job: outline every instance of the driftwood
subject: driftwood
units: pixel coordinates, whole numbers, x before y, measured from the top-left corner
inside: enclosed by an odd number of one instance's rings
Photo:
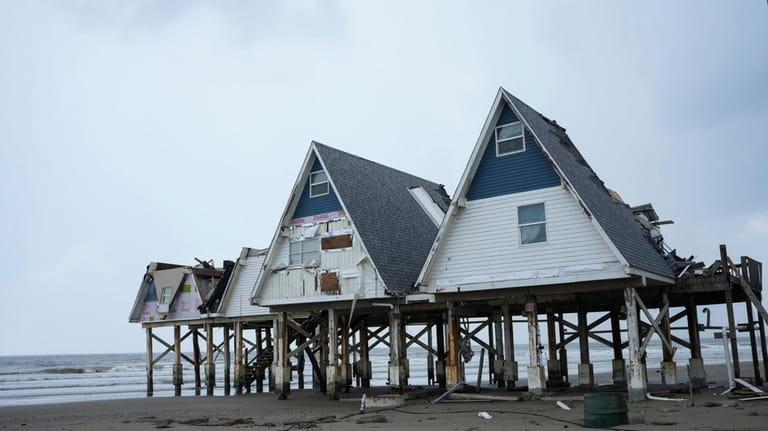
[[[508,401],[506,402],[515,401],[520,401],[520,397],[507,396],[495,395],[479,394],[465,393],[452,393],[447,397],[452,400],[473,401]]]

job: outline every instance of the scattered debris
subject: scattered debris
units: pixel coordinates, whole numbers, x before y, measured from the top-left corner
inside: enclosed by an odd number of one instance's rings
[[[768,396],[756,396],[758,397],[754,397],[740,398],[739,401],[746,401],[763,400],[768,399]]]
[[[669,401],[676,402],[687,401],[686,399],[678,398],[672,398],[655,396],[650,393],[650,392],[646,394],[646,395],[649,400],[660,401]]]
[[[372,415],[370,416],[364,416],[357,419],[356,422],[357,424],[378,423],[387,423],[388,421],[384,415]]]
[[[449,394],[448,398],[452,400],[467,401],[520,401],[519,397],[510,396],[494,395],[481,394],[465,393],[453,393]]]
[[[480,412],[478,412],[477,416],[479,417],[487,420],[492,418],[492,417],[488,412],[482,411]]]
[[[658,421],[654,421],[649,423],[652,425],[659,426],[675,426],[679,424],[676,422],[668,422]]]
[[[562,409],[567,410],[571,410],[571,407],[570,407],[563,402],[562,401],[558,401],[557,400],[556,405]]]
[[[744,380],[740,378],[734,378],[733,380],[737,383],[756,393],[761,394],[765,393],[765,392]]]
[[[454,386],[449,389],[443,394],[437,398],[431,401],[432,404],[439,402],[449,395],[458,390],[462,388],[465,384],[463,381],[459,381],[461,382],[457,382]]]

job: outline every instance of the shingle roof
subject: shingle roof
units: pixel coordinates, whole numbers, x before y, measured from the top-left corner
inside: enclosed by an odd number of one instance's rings
[[[416,186],[423,187],[444,212],[451,200],[441,185],[321,144],[314,141],[314,146],[335,188],[337,194],[345,207],[386,286],[390,292],[398,294],[407,292],[413,289],[423,263],[430,250],[438,229],[411,194],[408,188]]]
[[[590,212],[594,216],[609,238],[630,266],[674,279],[675,275],[661,254],[652,244],[649,233],[640,223],[627,205],[614,199],[602,182],[570,140],[564,129],[506,91],[502,89],[506,97],[522,116],[560,169]]]

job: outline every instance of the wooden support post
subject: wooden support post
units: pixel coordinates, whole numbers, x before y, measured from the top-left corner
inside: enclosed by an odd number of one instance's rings
[[[626,287],[624,293],[627,316],[626,320],[627,324],[629,363],[627,366],[628,388],[628,399],[631,401],[641,401],[645,399],[647,388],[645,369],[641,360],[639,328],[639,318],[635,296],[635,289],[632,287]]]
[[[389,338],[390,348],[389,375],[389,383],[391,388],[396,391],[402,393],[407,386],[407,368],[405,346],[404,324],[400,310],[399,302],[395,302],[389,314],[390,322]]]
[[[515,388],[516,381],[518,377],[518,365],[515,359],[513,323],[509,303],[504,303],[502,306],[502,313],[504,332],[504,360],[503,371],[506,389],[510,391]]]
[[[360,360],[358,364],[358,372],[361,378],[362,388],[370,388],[370,383],[372,376],[372,371],[369,353],[369,334],[366,320],[363,319],[358,322],[358,330],[360,334]]]
[[[274,319],[273,321],[272,328],[264,328],[265,349],[265,353],[272,350],[273,354],[273,365],[274,363],[274,351],[276,348],[273,334],[274,328]],[[267,366],[265,370],[267,375],[268,388],[269,392],[275,392],[276,389],[275,374],[272,366]],[[262,329],[258,329],[259,331]]]
[[[154,363],[153,346],[152,328],[147,326],[146,331],[146,347],[147,363],[146,367],[147,377],[146,392],[148,398],[153,396],[153,368]]]
[[[545,374],[541,359],[538,319],[537,305],[533,296],[529,296],[524,305],[524,310],[528,320],[528,334],[530,363],[527,369],[528,373],[528,392],[534,394],[542,394],[546,389]]]
[[[435,359],[432,350],[427,350],[427,384],[432,386],[435,382]],[[425,325],[427,325],[427,344],[430,349],[434,349],[432,331],[433,333],[433,325],[429,322]]]
[[[448,350],[446,360],[446,383],[447,387],[453,387],[456,383],[464,381],[464,378],[460,361],[461,339],[459,328],[459,317],[456,315],[454,302],[448,302],[447,334]]]
[[[445,335],[445,324],[442,312],[439,312],[436,317],[435,322],[437,357],[435,366],[436,370],[436,379],[437,383],[440,388],[446,388],[446,368]]]
[[[759,386],[762,385],[762,380],[760,370],[758,353],[757,348],[757,343],[754,325],[755,324],[752,305],[749,301],[745,302],[747,318],[747,324],[749,329],[749,333],[751,348],[751,352],[754,375],[754,383]]]
[[[183,370],[181,362],[181,329],[179,325],[174,325],[174,363],[173,374],[174,396],[181,396],[181,389],[183,382]]]
[[[228,324],[224,324],[222,330],[223,328],[224,352],[224,395],[230,395],[231,385],[230,377],[231,369],[231,362],[230,339],[230,328]]]
[[[768,382],[768,347],[766,342],[765,322],[762,317],[758,312],[757,318],[758,326],[760,337],[760,342],[761,352],[764,370],[763,369],[765,377]]]
[[[273,370],[275,390],[279,400],[284,400],[288,397],[290,390],[291,366],[288,355],[289,350],[288,346],[289,342],[288,331],[288,317],[286,312],[278,312],[276,317],[273,322],[274,341],[273,356]]]
[[[329,359],[330,351],[329,353],[330,333],[328,329],[328,325],[326,321],[321,321],[316,330],[316,334],[322,335],[321,340],[317,344],[317,360],[319,364],[321,375],[318,380],[316,388],[325,394],[327,394],[329,390],[327,384],[328,380],[327,377],[328,373],[327,372],[329,365]]]
[[[243,353],[242,322],[237,321],[234,326],[235,346],[234,382],[235,384],[235,392],[238,396],[243,393],[244,376]]]
[[[731,279],[726,246],[721,243],[720,248],[721,261],[723,274],[725,278],[727,289],[724,293],[728,318],[728,337],[731,343],[732,357],[733,361],[734,377],[739,378],[741,377],[736,328],[733,307]]]
[[[626,384],[625,363],[622,351],[622,341],[618,305],[611,308],[611,319],[612,345],[614,356],[612,363],[612,380],[614,384]]]
[[[561,375],[564,381],[565,386],[569,386],[568,365],[567,356],[567,352],[565,340],[565,326],[563,322],[564,317],[562,312],[558,313],[558,318],[559,338],[561,343],[562,343],[558,353],[561,370]]]
[[[701,387],[705,385],[706,381],[706,372],[702,356],[700,337],[699,338],[697,307],[695,294],[689,294],[686,306],[686,313],[690,346],[689,373],[689,379],[695,387]]]
[[[259,366],[258,363],[261,357],[265,357],[264,344],[266,341],[262,335],[262,329],[259,325],[255,330],[256,361],[253,363],[256,367],[254,377],[256,381],[256,389],[257,393],[263,393],[264,389],[264,381],[266,377],[266,369]],[[265,366],[269,369],[269,363]],[[250,386],[248,391],[250,394]]]
[[[556,347],[557,341],[554,311],[550,310],[547,311],[548,358],[547,363],[548,374],[547,387],[555,387],[562,386],[562,378],[560,365],[558,360]]]
[[[330,399],[335,400],[339,399],[338,382],[339,378],[338,373],[338,320],[336,311],[333,309],[329,309],[328,312],[328,358],[328,362],[326,374],[327,378],[327,389]]]
[[[350,361],[349,336],[350,331],[349,324],[349,314],[343,314],[340,316],[341,320],[341,357],[340,378],[343,390],[345,393],[349,393],[352,383],[352,375]]]
[[[728,338],[730,339],[732,360],[735,378],[740,378],[741,376],[739,357],[737,336],[732,297],[732,292],[730,288],[724,292],[728,319]]]
[[[297,356],[297,363],[296,367],[297,375],[297,381],[298,389],[303,390],[305,387],[304,377],[305,365],[305,356],[304,352],[300,352]],[[297,347],[304,343],[307,339],[303,336],[296,336],[296,343]]]
[[[669,348],[672,346],[672,337],[669,313],[669,309],[670,305],[668,297],[668,288],[662,287],[659,293],[659,307],[660,313],[663,313],[660,326],[662,334],[660,334],[666,341],[666,343],[662,343],[663,355],[661,366],[661,375],[663,384],[677,384],[676,364],[673,358],[675,352]]]
[[[489,384],[495,383],[494,365],[495,357],[495,348],[493,349],[488,349],[488,362]],[[493,318],[492,314],[487,317],[488,344],[493,348],[494,342],[494,325]]]
[[[206,352],[206,371],[205,375],[206,387],[206,392],[208,396],[214,395],[215,377],[214,348],[214,342],[213,325],[209,323],[205,324],[207,339]]]
[[[591,388],[594,384],[594,377],[593,366],[590,361],[589,348],[588,339],[589,341],[587,317],[587,311],[582,300],[577,298],[578,333],[579,337],[580,357],[580,363],[578,367],[578,378],[579,386],[585,388]]]
[[[193,347],[193,357],[194,387],[194,392],[195,396],[199,396],[201,393],[201,374],[200,370],[201,360],[201,354],[199,344],[199,335],[197,329],[192,329]]]
[[[505,384],[504,373],[504,364],[505,356],[503,327],[501,313],[500,311],[496,311],[492,314],[495,337],[495,342],[493,346],[496,353],[492,369],[496,383],[498,388],[504,388]],[[489,339],[490,344],[492,340]]]

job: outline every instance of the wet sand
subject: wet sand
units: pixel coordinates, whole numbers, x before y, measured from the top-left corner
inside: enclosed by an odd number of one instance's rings
[[[433,404],[428,403],[440,392],[414,391],[404,406],[389,409],[370,407],[361,416],[358,400],[363,391],[355,389],[350,393],[341,395],[354,401],[331,401],[313,390],[293,391],[288,400],[280,401],[272,394],[256,394],[228,397],[206,397],[152,398],[9,407],[0,408],[0,430],[146,430],[153,429],[208,430],[212,429],[287,430],[305,429],[322,430],[417,429],[424,431],[541,430],[583,429],[584,404],[580,393],[574,390],[550,393],[551,398],[525,401],[450,401]],[[662,429],[720,430],[768,430],[768,400],[738,401],[749,395],[740,391],[730,396],[719,396],[725,387],[713,387],[694,394],[693,404],[686,393],[665,394],[672,397],[686,398],[686,401],[644,401],[629,404],[629,423],[613,429],[639,430]],[[484,390],[487,394],[519,396],[525,393]],[[357,423],[362,418],[378,416],[387,422]],[[715,376],[716,368],[710,368],[710,380],[725,381],[721,376]],[[556,400],[561,400],[573,409],[565,410],[557,406]],[[490,419],[478,418],[478,412],[488,412]]]

